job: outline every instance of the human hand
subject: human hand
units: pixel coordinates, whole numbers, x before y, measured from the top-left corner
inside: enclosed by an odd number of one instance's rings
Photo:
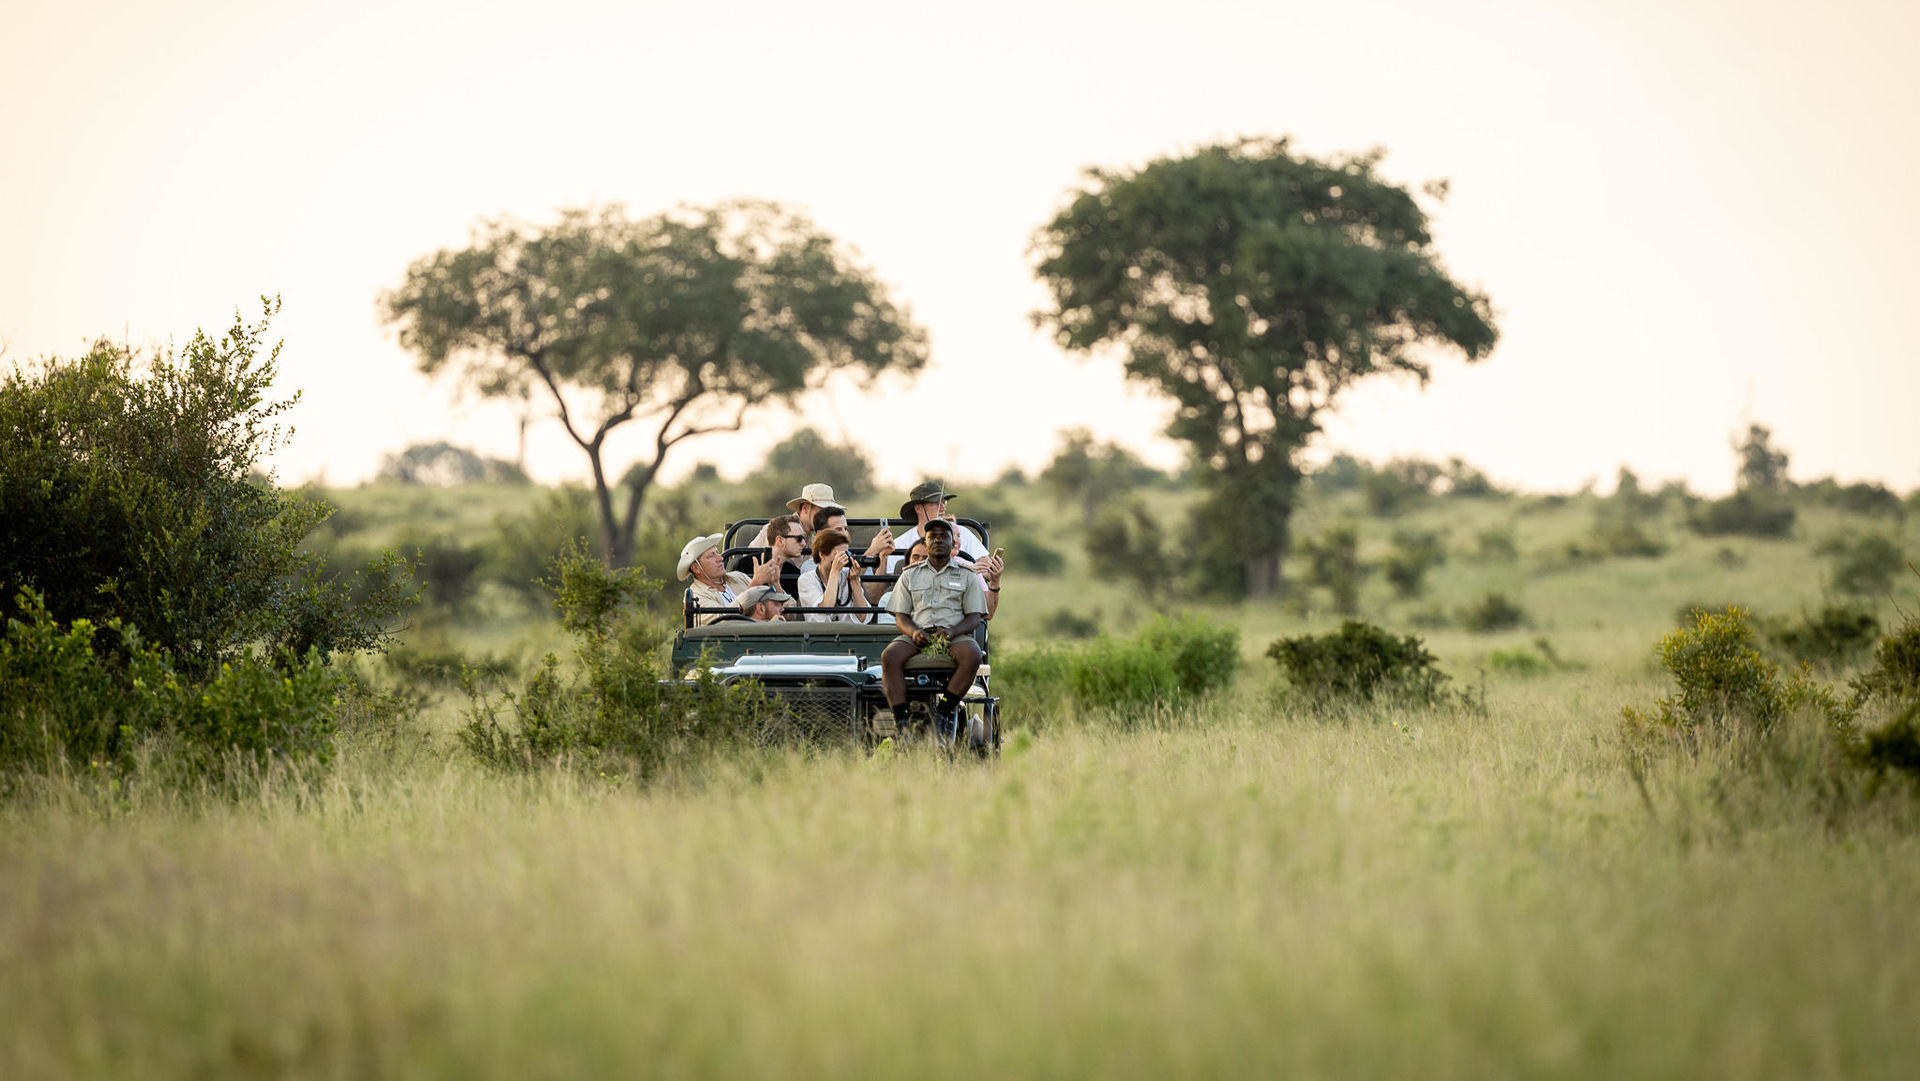
[[[911,639],[916,646],[923,648],[927,645],[932,637],[926,629],[916,628],[911,635]]]
[[[976,569],[987,581],[990,586],[999,586],[1005,563],[1000,555],[993,555],[976,564]]]
[[[834,552],[827,561],[827,571],[829,576],[847,570],[849,565],[849,550],[843,547]]]
[[[878,533],[874,536],[865,552],[866,555],[884,558],[892,553],[894,546],[893,540],[894,536],[890,528],[883,525]]]
[[[770,559],[756,559],[752,566],[751,585],[763,585],[774,584],[778,574],[778,566]]]

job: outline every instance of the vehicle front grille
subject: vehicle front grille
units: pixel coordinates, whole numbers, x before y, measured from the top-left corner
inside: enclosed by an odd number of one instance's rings
[[[858,691],[852,686],[835,681],[818,681],[813,683],[763,682],[764,688],[771,698],[782,707],[782,716],[768,732],[770,741],[797,741],[819,743],[832,743],[860,739],[863,720]]]

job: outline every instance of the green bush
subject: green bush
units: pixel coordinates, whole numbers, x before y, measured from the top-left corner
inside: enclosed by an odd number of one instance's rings
[[[1230,685],[1239,665],[1239,634],[1237,629],[1191,620],[1159,619],[1131,639],[1099,637],[1072,659],[1066,675],[1070,693],[1083,708],[1129,710],[1150,706],[1181,706]]]
[[[558,557],[599,538],[599,524],[592,507],[592,495],[583,488],[565,487],[547,492],[541,505],[523,515],[502,515],[495,520],[495,535],[487,547],[483,574],[529,600],[544,601],[550,594],[540,581]]]
[[[237,757],[261,764],[274,760],[324,765],[332,759],[333,705],[339,677],[315,651],[269,664],[244,649],[207,674],[187,670],[167,651],[143,640],[132,626],[114,618],[100,625],[84,618],[62,624],[31,591],[14,599],[19,615],[9,619],[0,646],[0,773],[45,772],[66,763],[102,763],[131,768],[139,751],[155,751],[183,766],[185,779],[216,777],[223,766]]]
[[[1398,530],[1393,534],[1392,547],[1383,565],[1384,574],[1397,596],[1406,599],[1416,598],[1424,593],[1426,575],[1431,569],[1445,563],[1446,551],[1441,535],[1433,531]]]
[[[1499,563],[1512,563],[1519,559],[1519,551],[1515,531],[1511,525],[1485,529],[1477,534],[1475,539],[1474,558],[1480,562]]]
[[[1295,693],[1316,706],[1330,706],[1383,700],[1428,705],[1441,704],[1450,698],[1445,688],[1448,678],[1417,636],[1396,637],[1381,628],[1361,621],[1346,621],[1338,632],[1279,639],[1270,644],[1265,654],[1277,662]]]
[[[1748,612],[1730,607],[1721,612],[1700,612],[1691,626],[1669,633],[1658,646],[1659,656],[1676,683],[1676,694],[1658,700],[1651,710],[1624,709],[1629,732],[1637,737],[1661,736],[1689,740],[1710,732],[1735,732],[1763,736],[1769,734],[1792,708],[1812,703],[1834,706],[1817,686],[1802,677],[1781,675],[1778,666],[1761,655]]]
[[[1796,518],[1795,508],[1783,496],[1768,490],[1741,490],[1723,499],[1703,502],[1693,507],[1689,517],[1689,525],[1702,536],[1746,536],[1773,539],[1791,537]]]
[[[1797,662],[1824,667],[1837,667],[1852,663],[1870,652],[1879,638],[1880,623],[1872,611],[1850,605],[1827,605],[1814,615],[1802,614],[1799,620],[1781,619],[1763,621],[1762,628],[1769,641]]]
[[[1018,574],[1030,574],[1040,577],[1057,576],[1065,570],[1065,558],[1062,553],[1048,546],[1028,533],[1016,531],[1002,538],[996,535],[995,540],[1006,549],[1004,557],[1007,568]]]
[[[1527,677],[1543,675],[1551,672],[1578,668],[1583,666],[1563,659],[1546,637],[1534,639],[1532,647],[1516,647],[1512,649],[1491,651],[1488,658],[1488,669],[1498,673]]]
[[[1305,579],[1309,585],[1327,589],[1334,611],[1343,615],[1350,615],[1358,611],[1359,590],[1368,568],[1361,563],[1358,553],[1358,527],[1350,522],[1331,526],[1318,535],[1304,539],[1300,545],[1300,551],[1308,566]]]
[[[412,599],[404,563],[390,555],[369,566],[359,585],[327,576],[322,558],[301,549],[302,540],[332,512],[324,504],[276,489],[256,473],[267,456],[285,441],[275,421],[294,401],[268,401],[278,350],[261,357],[268,322],[278,302],[267,302],[262,320],[250,326],[238,320],[220,340],[199,332],[177,355],[170,349],[147,361],[104,341],[78,361],[50,360],[32,369],[8,372],[0,388],[0,617],[19,617],[16,599],[31,589],[58,622],[127,623],[180,667],[201,676],[259,645],[275,656],[379,649],[388,639],[387,625]]]
[[[1154,709],[1183,707],[1230,686],[1240,666],[1238,630],[1191,619],[1160,619],[1130,638],[1100,637],[1079,648],[1050,647],[995,655],[992,676],[1011,723],[1033,727],[1064,710],[1070,701],[1084,712],[1097,712],[1127,723]]]
[[[1840,541],[1834,554],[1833,587],[1840,592],[1860,596],[1875,596],[1887,593],[1891,588],[1893,580],[1907,564],[1900,545],[1892,538],[1879,534],[1868,534],[1849,541]]]
[[[610,570],[582,546],[557,559],[550,582],[562,624],[576,639],[578,673],[566,673],[551,654],[518,692],[507,692],[499,702],[474,690],[465,723],[456,734],[460,745],[479,762],[496,769],[519,771],[560,766],[598,773],[617,772],[647,779],[718,753],[762,743],[778,709],[753,682],[724,685],[703,667],[688,682],[671,678],[659,650],[665,636],[659,620],[646,611],[645,603],[659,595],[658,585],[634,570]]]
[[[1084,615],[1070,608],[1059,607],[1041,619],[1041,630],[1043,635],[1050,638],[1067,639],[1091,639],[1099,634],[1102,625],[1097,612],[1091,615]]]
[[[1487,592],[1477,603],[1461,608],[1458,614],[1458,623],[1472,633],[1489,633],[1516,628],[1527,623],[1527,615],[1521,606],[1500,592]]]
[[[1872,665],[1851,682],[1850,708],[1858,712],[1870,707],[1895,708],[1904,703],[1920,701],[1920,617],[1908,617],[1898,629],[1884,638],[1875,648]]]

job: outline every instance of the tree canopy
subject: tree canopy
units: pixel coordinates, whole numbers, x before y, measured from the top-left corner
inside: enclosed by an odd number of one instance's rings
[[[1070,352],[1119,351],[1128,376],[1156,388],[1175,402],[1168,433],[1189,443],[1205,469],[1210,496],[1194,514],[1196,554],[1206,586],[1217,592],[1263,595],[1277,589],[1292,502],[1302,474],[1296,454],[1319,428],[1319,416],[1349,385],[1372,374],[1401,373],[1426,381],[1433,349],[1452,348],[1472,360],[1487,355],[1497,338],[1489,299],[1449,279],[1434,250],[1425,212],[1413,194],[1377,175],[1378,152],[1319,160],[1294,153],[1285,139],[1250,138],[1204,148],[1131,170],[1089,170],[1085,184],[1035,237],[1036,273],[1052,295],[1052,305],[1035,316]]]
[[[876,279],[801,215],[773,203],[739,202],[708,208],[684,208],[632,222],[618,206],[567,210],[544,229],[507,219],[480,223],[466,248],[436,252],[411,264],[401,285],[381,299],[384,313],[427,375],[450,372],[484,397],[544,395],[591,464],[604,553],[617,566],[628,562],[645,496],[672,447],[702,433],[738,429],[753,406],[794,397],[841,372],[867,382],[888,371],[916,373],[927,361],[926,338]],[[605,459],[608,437],[631,422],[649,433],[648,448],[627,470],[610,469]],[[623,508],[615,509],[615,488],[625,488]]]

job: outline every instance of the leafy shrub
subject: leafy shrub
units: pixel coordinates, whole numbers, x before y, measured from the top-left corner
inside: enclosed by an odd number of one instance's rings
[[[1511,525],[1485,529],[1477,534],[1475,539],[1474,558],[1480,562],[1509,563],[1519,560],[1519,551],[1515,531]]]
[[[429,645],[410,641],[387,652],[384,658],[385,666],[406,683],[429,686],[458,687],[467,684],[492,684],[519,676],[521,666],[512,659],[488,654],[474,656],[443,642]]]
[[[1750,606],[1735,602],[1712,602],[1690,601],[1679,605],[1674,611],[1674,625],[1679,628],[1692,628],[1702,615],[1721,613],[1734,608],[1750,611]]]
[[[1426,575],[1432,568],[1445,563],[1446,551],[1440,533],[1429,531],[1398,530],[1393,534],[1392,547],[1383,565],[1385,576],[1400,598],[1417,598],[1424,592]]]
[[[1161,619],[1131,638],[1099,637],[1080,649],[1048,646],[1040,649],[996,654],[993,663],[995,688],[1003,697],[1007,716],[1021,726],[1040,726],[1074,702],[1084,711],[1102,712],[1123,722],[1137,718],[1143,711],[1165,707],[1179,708],[1230,686],[1240,667],[1238,630],[1193,620]]]
[[[1330,527],[1318,535],[1304,539],[1300,545],[1301,554],[1307,562],[1306,582],[1310,585],[1326,589],[1331,596],[1332,606],[1337,613],[1349,615],[1358,611],[1359,591],[1367,570],[1358,557],[1358,528],[1350,522]]]
[[[451,487],[485,482],[516,484],[528,484],[530,479],[518,465],[498,458],[486,457],[466,448],[442,441],[425,444],[414,444],[399,453],[385,455],[376,477],[380,481],[405,484]]]
[[[1637,520],[1614,518],[1604,520],[1597,524],[1593,534],[1594,543],[1606,555],[1625,558],[1656,558],[1667,553],[1667,545],[1649,533]]]
[[[1062,553],[1048,546],[1029,533],[1016,531],[1004,537],[996,535],[995,540],[1006,549],[1004,557],[1008,568],[1022,574],[1030,574],[1040,577],[1049,577],[1059,575],[1065,569],[1065,558]]]
[[[1437,661],[1417,636],[1396,637],[1381,628],[1361,621],[1346,621],[1338,632],[1279,639],[1270,644],[1265,654],[1277,662],[1295,693],[1319,707],[1386,700],[1432,705],[1447,700],[1447,677],[1437,666]]]
[[[1487,592],[1477,603],[1461,608],[1458,614],[1458,623],[1472,633],[1490,633],[1519,627],[1527,622],[1527,615],[1521,606],[1501,592]]]
[[[1796,518],[1796,510],[1784,497],[1768,491],[1754,490],[1741,490],[1723,499],[1703,502],[1693,507],[1688,521],[1693,530],[1703,536],[1745,536],[1777,539],[1791,536]]]
[[[1888,635],[1875,647],[1873,661],[1867,670],[1852,681],[1849,707],[1857,711],[1873,706],[1887,707],[1910,701],[1920,701],[1920,618],[1909,617],[1892,633]]]
[[[611,570],[580,546],[557,560],[550,583],[563,626],[575,637],[580,672],[567,675],[551,654],[518,692],[507,692],[500,702],[474,692],[465,723],[456,733],[460,746],[482,763],[502,771],[567,766],[597,772],[616,770],[645,779],[729,749],[763,741],[777,708],[753,682],[723,684],[703,667],[688,681],[672,680],[657,649],[664,637],[660,624],[645,613],[643,602],[658,595],[658,586],[634,570]]]
[[[1439,464],[1420,459],[1395,459],[1378,468],[1367,470],[1362,477],[1361,490],[1369,513],[1377,516],[1390,517],[1404,512],[1433,494],[1446,472]]]
[[[14,603],[20,615],[9,620],[0,647],[0,773],[47,770],[62,762],[103,762],[131,768],[137,751],[154,750],[185,766],[184,779],[210,778],[237,756],[260,764],[273,759],[324,764],[331,760],[334,694],[339,678],[316,651],[270,665],[245,649],[205,675],[183,669],[169,652],[143,640],[132,626],[114,618],[98,625],[84,618],[62,624],[35,593],[23,592]]]
[[[1060,607],[1041,619],[1042,633],[1048,637],[1070,639],[1087,639],[1095,637],[1099,633],[1101,625],[1097,615],[1083,615],[1070,608]]]
[[[1100,515],[1086,531],[1085,544],[1090,566],[1096,576],[1104,579],[1134,582],[1145,595],[1151,597],[1165,595],[1175,585],[1175,567],[1166,546],[1164,533],[1157,518],[1142,505],[1135,502],[1124,513],[1113,509]]]
[[[1528,677],[1543,675],[1554,671],[1574,669],[1582,666],[1562,658],[1547,638],[1536,638],[1531,647],[1517,647],[1507,650],[1496,650],[1489,654],[1488,668],[1498,673]]]
[[[1885,515],[1902,519],[1906,509],[1897,495],[1881,484],[1869,482],[1841,485],[1830,476],[1808,484],[1798,486],[1798,492],[1804,497],[1853,515]]]
[[[1834,667],[1852,663],[1872,650],[1879,636],[1880,623],[1871,610],[1845,605],[1827,605],[1814,615],[1803,614],[1799,620],[1781,619],[1765,621],[1762,626],[1767,639],[1797,662],[1824,667]]]
[[[1904,568],[1906,561],[1899,544],[1891,538],[1880,534],[1868,534],[1849,541],[1841,541],[1834,553],[1833,586],[1838,591],[1859,596],[1883,595],[1890,590],[1894,577]]]
[[[452,609],[460,609],[471,599],[487,554],[482,548],[465,546],[458,538],[446,535],[427,537],[405,536],[399,543],[399,548],[412,554],[415,580],[420,584],[424,599],[429,603]]]
[[[599,536],[599,526],[593,510],[591,494],[582,488],[564,487],[547,492],[542,504],[527,514],[510,516],[504,514],[495,520],[495,536],[486,548],[485,576],[531,600],[543,600],[549,595],[541,580],[556,559]]]
[[[412,600],[404,563],[391,555],[367,567],[358,586],[325,575],[323,558],[300,547],[331,509],[257,479],[260,463],[285,440],[274,422],[295,401],[268,401],[279,349],[261,357],[268,322],[278,302],[265,302],[263,319],[250,326],[238,320],[222,339],[199,333],[177,355],[170,349],[146,362],[103,340],[79,361],[50,360],[31,371],[13,370],[0,386],[0,616],[20,617],[15,599],[32,589],[59,623],[123,621],[187,671],[208,674],[256,645],[276,656],[378,649],[388,640],[387,623]]]
[[[1096,639],[1083,651],[1072,657],[1067,672],[1068,687],[1075,700],[1084,708],[1126,710],[1149,706],[1180,706],[1230,685],[1239,665],[1239,632],[1235,629],[1188,619],[1178,620],[1160,619],[1131,639],[1105,637]]]
[[[1676,682],[1676,694],[1659,700],[1649,712],[1628,708],[1622,712],[1633,735],[1689,739],[1714,731],[1764,735],[1771,732],[1792,707],[1822,701],[1820,690],[1803,677],[1782,677],[1777,666],[1762,656],[1747,611],[1730,607],[1722,612],[1701,612],[1691,626],[1669,633],[1658,646],[1659,657]]]

